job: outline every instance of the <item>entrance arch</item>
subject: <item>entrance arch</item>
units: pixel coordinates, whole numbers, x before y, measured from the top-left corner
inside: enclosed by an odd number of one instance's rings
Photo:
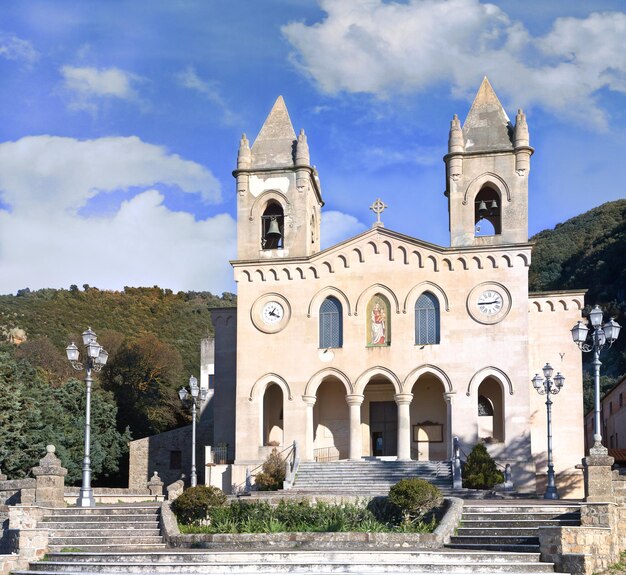
[[[284,445],[284,398],[282,388],[277,384],[273,382],[266,387],[263,397],[262,438],[262,445]]]
[[[346,389],[343,382],[333,376],[326,376],[316,389],[316,399],[313,409],[313,455],[316,460],[347,459],[349,455],[350,431],[349,409],[346,400]]]
[[[444,460],[448,458],[448,446],[450,442],[450,435],[448,411],[449,407],[444,395],[446,391],[444,384],[435,374],[427,372],[421,374],[411,387],[413,398],[410,407],[411,435],[411,458],[419,460]]]
[[[479,384],[477,392],[477,416],[478,438],[490,443],[499,443],[504,442],[504,391],[500,382],[494,377],[488,376]]]
[[[361,408],[361,419],[367,432],[367,441],[364,433],[363,450],[365,456],[398,456],[398,409],[395,400],[397,386],[389,379],[381,374],[374,374],[363,388],[364,399]]]

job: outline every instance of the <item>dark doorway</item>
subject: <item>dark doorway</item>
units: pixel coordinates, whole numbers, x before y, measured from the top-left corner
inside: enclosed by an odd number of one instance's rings
[[[370,402],[370,426],[372,445],[372,454],[375,456],[392,456],[397,455],[397,435],[398,431],[397,414],[397,407],[394,401]]]

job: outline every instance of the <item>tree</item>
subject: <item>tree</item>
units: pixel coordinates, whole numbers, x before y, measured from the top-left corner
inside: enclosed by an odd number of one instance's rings
[[[102,386],[113,393],[119,406],[118,417],[118,431],[122,431],[128,425],[135,439],[158,433],[188,423],[188,418],[183,410],[175,389],[184,382],[180,380],[182,368],[182,361],[178,352],[171,346],[162,342],[153,334],[144,334],[134,340],[124,341],[113,358],[102,371]]]
[[[498,470],[495,462],[488,452],[484,444],[478,443],[472,450],[469,455],[463,471],[463,487],[478,489],[492,489],[495,485],[504,482],[504,475]]]

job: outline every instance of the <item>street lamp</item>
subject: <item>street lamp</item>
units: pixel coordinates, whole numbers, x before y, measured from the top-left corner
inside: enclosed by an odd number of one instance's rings
[[[594,369],[594,405],[595,417],[594,444],[593,449],[595,454],[606,454],[607,450],[602,445],[601,423],[600,416],[600,368],[601,364],[599,357],[602,350],[606,347],[610,348],[618,338],[621,327],[613,318],[602,324],[603,314],[602,309],[596,304],[589,315],[592,331],[589,335],[589,328],[583,321],[579,321],[571,330],[573,340],[583,352],[594,351],[594,359],[592,363]]]
[[[178,393],[180,398],[184,405],[191,404],[192,414],[192,444],[191,467],[191,486],[194,487],[197,485],[196,460],[196,410],[206,398],[208,390],[208,382],[203,382],[198,387],[198,380],[192,375],[189,380],[189,384],[190,392],[183,386]]]
[[[544,499],[559,499],[555,481],[554,468],[552,458],[552,431],[551,410],[552,404],[551,395],[557,395],[563,386],[565,378],[559,372],[553,377],[553,368],[548,362],[542,369],[544,375],[544,379],[537,373],[532,380],[533,385],[536,391],[541,395],[546,395],[547,419],[547,442],[548,460],[547,487],[544,495]]]
[[[84,454],[82,470],[82,484],[79,496],[76,503],[78,507],[95,507],[95,502],[91,485],[90,450],[90,412],[92,377],[92,371],[99,372],[106,363],[108,358],[108,352],[97,342],[96,335],[89,327],[82,335],[85,358],[84,362],[79,361],[80,352],[78,347],[73,341],[66,349],[67,357],[74,369],[78,371],[85,369],[86,401],[84,444]]]

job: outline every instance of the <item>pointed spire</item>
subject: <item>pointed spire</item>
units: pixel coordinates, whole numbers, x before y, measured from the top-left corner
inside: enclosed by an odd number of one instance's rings
[[[519,109],[516,117],[515,130],[515,140],[514,144],[516,148],[523,146],[529,146],[529,133],[528,126],[525,115],[522,109]]]
[[[455,113],[451,122],[450,130],[449,135],[449,147],[448,149],[449,153],[462,153],[464,150],[464,141],[460,123],[458,116]]]
[[[269,167],[290,165],[294,164],[293,152],[296,135],[287,110],[283,97],[279,96],[264,123],[251,149],[254,167]]]
[[[238,153],[237,164],[237,168],[240,169],[249,168],[251,164],[251,152],[248,140],[245,133],[241,136],[240,144]]]
[[[509,150],[513,148],[511,137],[513,129],[509,119],[491,85],[485,75],[463,126],[463,133],[465,140],[465,152],[500,150]]]
[[[307,142],[307,138],[303,128],[300,132],[297,139],[296,154],[296,165],[310,165],[310,160],[309,147]]]

